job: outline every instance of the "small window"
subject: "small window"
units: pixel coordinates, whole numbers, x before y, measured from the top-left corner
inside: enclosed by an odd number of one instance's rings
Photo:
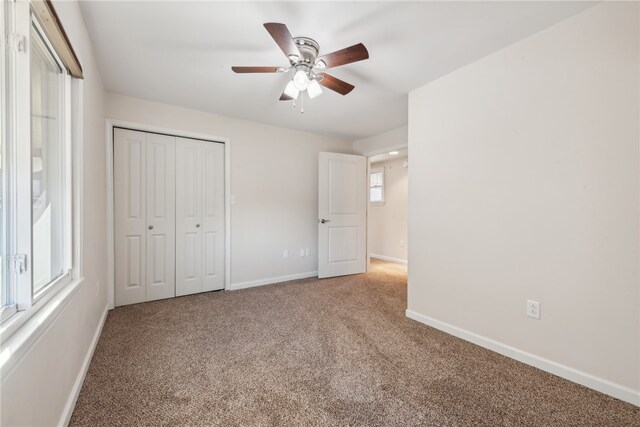
[[[376,168],[371,170],[370,174],[369,185],[369,200],[371,204],[384,204],[384,169],[380,168]]]

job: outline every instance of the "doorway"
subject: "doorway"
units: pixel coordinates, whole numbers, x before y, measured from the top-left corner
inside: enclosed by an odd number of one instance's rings
[[[408,227],[407,223],[408,201],[408,148],[403,148],[368,157],[367,252],[370,269],[372,262],[385,261],[404,266],[408,265]]]

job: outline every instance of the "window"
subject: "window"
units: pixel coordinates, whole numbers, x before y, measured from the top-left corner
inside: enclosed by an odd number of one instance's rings
[[[7,320],[37,304],[41,306],[59,289],[71,281],[71,258],[72,232],[70,78],[67,68],[54,49],[28,2],[4,2],[0,8],[0,22],[5,38],[11,42],[2,45],[0,69],[0,89],[2,93],[0,149],[0,291],[2,336]]]
[[[3,320],[15,312],[12,302],[12,298],[6,277],[7,251],[6,225],[7,217],[6,209],[7,191],[7,173],[6,160],[7,162],[6,143],[8,132],[7,124],[9,123],[7,115],[7,66],[6,62],[7,56],[7,47],[4,41],[1,45],[0,66],[0,92],[2,103],[0,106],[0,167],[0,300],[1,310],[0,320]],[[7,33],[5,22],[5,5],[0,8],[0,27],[3,35]]]
[[[31,141],[32,195],[32,260],[33,292],[36,293],[66,273],[65,251],[66,235],[65,219],[68,214],[66,207],[67,186],[65,173],[66,169],[65,106],[65,73],[63,68],[47,45],[34,20],[31,30]]]
[[[375,168],[371,169],[369,181],[369,200],[371,204],[384,204],[384,168]]]

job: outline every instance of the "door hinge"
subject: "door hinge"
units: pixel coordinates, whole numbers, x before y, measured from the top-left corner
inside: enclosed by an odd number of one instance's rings
[[[15,33],[8,34],[8,45],[16,52],[21,53],[26,51],[26,39],[24,35],[19,34]]]
[[[17,254],[9,257],[10,268],[14,273],[19,274],[26,272],[27,267],[26,258],[26,254]]]

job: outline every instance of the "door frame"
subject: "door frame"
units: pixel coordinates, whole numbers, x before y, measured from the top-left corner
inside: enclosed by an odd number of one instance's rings
[[[231,206],[230,200],[231,192],[231,142],[230,138],[156,126],[107,118],[105,122],[106,130],[106,158],[107,216],[107,285],[108,308],[112,310],[115,306],[115,238],[114,195],[114,158],[113,129],[119,127],[144,132],[165,134],[172,136],[209,141],[213,143],[224,143],[225,184],[224,198],[225,222],[225,255],[224,290],[230,289],[231,277]]]
[[[369,176],[371,168],[371,162],[370,158],[374,156],[387,153],[390,151],[408,149],[408,143],[397,144],[390,146],[362,152],[354,153],[366,157],[366,168],[367,178],[365,181],[367,198],[366,209],[366,229],[365,233],[366,237],[366,271],[369,272],[370,268],[371,260],[369,246],[369,222],[370,218],[369,211],[370,213],[369,192]],[[407,253],[409,252],[409,248],[407,245]]]

